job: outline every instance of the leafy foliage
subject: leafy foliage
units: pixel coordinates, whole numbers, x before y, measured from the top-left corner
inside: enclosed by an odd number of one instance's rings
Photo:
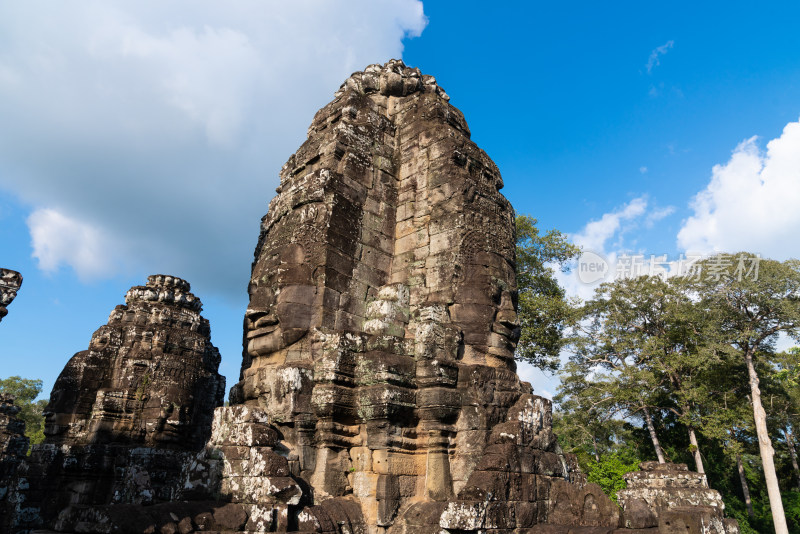
[[[735,519],[738,521],[741,534],[759,534],[759,530],[755,529],[752,523],[755,522],[754,518],[749,518],[746,512],[744,504],[737,497],[732,497],[725,500],[726,506],[726,515]]]
[[[553,371],[559,367],[559,355],[564,343],[563,332],[574,316],[572,303],[566,298],[564,290],[557,282],[553,266],[558,266],[565,272],[568,268],[568,263],[579,254],[579,249],[568,241],[566,236],[557,230],[551,230],[542,234],[537,226],[537,220],[528,216],[521,215],[516,217],[516,269],[519,292],[518,305],[521,334],[515,355],[544,370]]]
[[[790,532],[800,532],[800,493],[794,491],[782,493],[782,500]]]
[[[617,498],[616,492],[627,487],[624,478],[625,474],[633,471],[637,471],[640,461],[630,449],[624,449],[623,450],[603,455],[599,461],[595,460],[590,460],[587,470],[587,481],[598,484],[609,497],[616,502]]]

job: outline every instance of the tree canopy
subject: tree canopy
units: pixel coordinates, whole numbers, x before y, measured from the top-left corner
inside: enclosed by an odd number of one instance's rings
[[[743,525],[743,532],[776,528],[776,533],[800,530],[795,518],[800,496],[794,489],[800,485],[800,472],[796,451],[796,429],[800,398],[800,349],[779,353],[774,349],[780,335],[797,338],[800,333],[800,263],[793,260],[779,262],[743,253],[716,255],[699,262],[689,274],[665,279],[645,276],[619,279],[599,286],[593,298],[579,307],[574,335],[565,340],[573,355],[561,372],[558,425],[567,430],[566,438],[594,454],[584,454],[585,467],[591,472],[606,462],[603,457],[627,448],[641,457],[694,463],[696,471],[705,471],[713,487],[721,489],[731,512]],[[618,462],[611,457],[601,471],[607,475]],[[613,447],[607,446],[608,436],[621,436],[622,442]],[[630,438],[619,434],[620,420],[626,421]],[[649,450],[636,445],[648,436],[652,444]]]
[[[559,356],[564,344],[564,330],[571,322],[574,316],[574,309],[556,278],[556,267],[566,272],[570,261],[578,255],[579,249],[568,241],[568,237],[555,229],[542,233],[537,226],[537,220],[521,214],[516,219],[516,269],[519,292],[518,305],[521,334],[516,351],[516,357],[529,362],[543,370],[554,371],[559,367]]]

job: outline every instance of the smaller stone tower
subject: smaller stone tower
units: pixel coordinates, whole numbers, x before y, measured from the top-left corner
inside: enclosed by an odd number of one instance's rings
[[[623,510],[624,527],[635,529],[658,529],[659,533],[680,533],[727,534],[738,533],[738,525],[735,520],[724,518],[724,503],[719,492],[708,487],[706,475],[688,470],[687,464],[663,463],[651,461],[640,463],[640,471],[625,474],[627,489],[616,492]]]
[[[225,378],[218,373],[220,353],[211,343],[209,321],[201,316],[202,303],[190,290],[189,282],[166,274],[149,276],[146,286],[134,286],[126,293],[126,304],[117,306],[110,314],[109,321],[93,334],[88,349],[73,355],[56,381],[45,414],[45,443],[34,447],[30,458],[20,472],[17,518],[18,527],[28,528],[42,526],[69,530],[71,518],[82,511],[111,503],[150,504],[172,500],[176,493],[183,462],[203,448],[210,435],[214,409],[224,403]]]

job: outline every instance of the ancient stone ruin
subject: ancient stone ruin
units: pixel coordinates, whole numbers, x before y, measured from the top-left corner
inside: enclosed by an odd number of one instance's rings
[[[24,422],[16,417],[21,408],[14,405],[14,397],[7,394],[0,394],[0,533],[10,532],[14,507],[10,494],[11,486],[16,477],[19,466],[25,458],[29,445],[29,440],[24,436],[25,426]]]
[[[17,513],[24,527],[38,511],[40,523],[59,532],[312,532],[328,534],[494,534],[672,532],[658,503],[637,497],[658,519],[639,530],[627,508],[624,513],[594,484],[587,483],[573,456],[562,452],[552,431],[550,400],[539,397],[517,375],[513,355],[520,332],[516,312],[514,210],[500,192],[503,182],[495,163],[471,141],[466,121],[434,79],[395,60],[354,73],[313,120],[306,141],[282,168],[277,194],[262,221],[249,286],[250,303],[245,314],[243,363],[239,382],[231,389],[230,406],[213,409],[221,400],[217,353],[208,340],[208,327],[185,281],[161,276],[129,292],[127,301],[93,337],[90,349],[73,357],[54,388],[47,423],[47,444],[35,448],[31,461],[20,467],[20,484],[31,487]],[[724,532],[736,532],[735,525],[724,522]],[[714,532],[702,526],[684,532]]]
[[[108,324],[102,326],[92,335],[88,350],[74,354],[56,381],[47,407],[45,432],[48,443],[78,445],[117,443],[190,449],[201,449],[208,438],[214,408],[221,405],[224,397],[225,380],[217,371],[220,361],[219,351],[211,344],[209,321],[201,316],[202,302],[191,293],[189,284],[180,278],[164,275],[152,275],[145,286],[134,286],[126,293],[124,305],[118,305],[110,314]]]
[[[347,510],[348,522],[361,522],[369,532],[411,528],[466,530],[525,528],[554,517],[565,525],[617,526],[616,509],[596,486],[583,484],[572,459],[562,454],[550,429],[550,402],[535,396],[516,374],[513,353],[520,332],[515,310],[514,211],[500,192],[503,182],[495,163],[471,141],[466,121],[434,79],[395,61],[383,66],[374,65],[350,77],[312,122],[307,140],[283,167],[279,190],[262,222],[249,291],[250,301],[245,321],[246,343],[241,379],[230,397],[263,417],[281,438],[277,444],[299,486],[292,500],[276,501],[277,516],[287,515],[283,528],[326,531],[334,527],[331,509]],[[565,514],[557,497],[581,502],[581,508]],[[584,516],[582,505],[587,498],[597,510]]]
[[[209,322],[201,316],[201,301],[192,294],[188,283],[176,277],[156,275],[148,278],[147,285],[130,288],[126,296],[126,304],[117,306],[110,314],[109,322],[94,333],[87,350],[75,354],[58,377],[46,408],[45,443],[34,447],[31,457],[22,470],[27,491],[22,492],[18,512],[20,526],[37,526],[43,519],[58,520],[68,525],[71,512],[113,502],[146,504],[172,500],[175,496],[174,484],[186,459],[204,446],[209,436],[214,409],[223,404],[225,380],[217,371],[220,360],[219,351],[211,344]]]
[[[696,532],[722,533],[738,531],[735,520],[723,518],[724,503],[719,492],[708,487],[705,475],[689,471],[686,464],[644,462],[640,465],[641,471],[625,474],[627,489],[617,492],[619,501],[624,511],[625,526],[634,529],[643,529],[659,527],[659,532],[675,533]]]
[[[21,275],[19,272],[8,269],[0,268],[0,322],[8,313],[7,306],[14,300],[21,285],[23,280]]]

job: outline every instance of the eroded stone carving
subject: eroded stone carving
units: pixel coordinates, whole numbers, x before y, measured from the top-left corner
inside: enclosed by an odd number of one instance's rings
[[[15,505],[12,489],[20,465],[25,458],[29,445],[29,439],[24,435],[25,427],[24,422],[16,417],[21,408],[14,405],[14,396],[0,393],[0,532],[9,532],[11,527],[11,520]]]
[[[217,371],[220,360],[219,351],[211,344],[209,322],[201,316],[201,303],[184,280],[166,275],[149,276],[147,285],[133,287],[127,292],[125,305],[119,305],[111,312],[108,323],[94,332],[88,349],[73,356],[57,379],[46,410],[45,443],[34,447],[31,457],[22,470],[24,486],[18,512],[20,526],[35,526],[44,521],[70,532],[71,517],[82,509],[112,503],[148,504],[173,500],[176,495],[182,464],[205,445],[210,433],[214,409],[223,403],[225,380]]]
[[[189,284],[179,278],[166,275],[149,276],[147,285],[133,287],[126,293],[126,304],[117,306],[110,314],[108,324],[99,328],[92,337],[88,349],[73,356],[57,379],[45,414],[47,443],[75,445],[79,444],[126,443],[144,446],[174,447],[187,450],[201,448],[208,438],[214,408],[222,404],[224,393],[224,378],[217,373],[220,357],[218,350],[211,344],[209,322],[200,315],[202,304],[189,290]]]
[[[734,534],[739,532],[738,525],[735,520],[723,518],[724,504],[719,492],[708,487],[705,475],[690,471],[685,464],[643,462],[640,466],[641,471],[625,474],[627,489],[617,492],[623,511],[624,523],[627,528],[641,529],[658,527],[658,532],[662,533]]]
[[[19,272],[8,269],[0,268],[0,320],[7,315],[8,312],[7,307],[15,298],[23,280],[21,275]]]
[[[465,512],[492,500],[491,515],[503,528],[517,528],[513,507],[522,502],[537,510],[524,521],[542,521],[549,516],[550,486],[564,482],[564,496],[589,495],[612,513],[610,502],[597,488],[584,484],[572,459],[562,454],[550,430],[550,402],[535,396],[516,374],[513,353],[520,332],[516,314],[514,211],[500,192],[503,182],[495,163],[471,141],[466,121],[434,79],[396,60],[352,75],[312,122],[307,140],[282,168],[279,190],[262,222],[249,289],[250,301],[245,320],[245,348],[241,379],[231,392],[231,400],[261,413],[281,438],[276,445],[288,461],[289,470],[304,489],[297,503],[297,518],[286,520],[291,527],[325,531],[334,502],[357,502],[369,532],[406,527],[410,509],[419,505],[439,511],[427,526],[455,530],[486,529],[488,520]],[[592,519],[578,511],[561,521],[569,525],[616,523],[616,515]],[[530,484],[543,486],[539,493],[519,489]],[[519,490],[509,497],[510,484]],[[516,463],[498,465],[512,457]]]

